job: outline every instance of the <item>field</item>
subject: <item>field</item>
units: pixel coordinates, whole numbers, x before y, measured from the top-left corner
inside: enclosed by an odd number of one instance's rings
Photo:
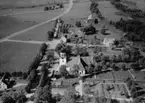
[[[54,22],[52,22],[54,21],[50,22],[47,24],[45,24],[41,26],[27,32],[23,33],[20,35],[14,37],[11,39],[22,40],[31,40],[29,39],[33,40],[46,41],[47,39],[47,33],[50,29],[51,31],[54,25]],[[77,19],[88,18],[86,17],[90,14],[89,9],[89,3],[91,2],[83,2],[79,3],[75,3],[73,6],[73,7],[70,12],[65,15],[62,17],[61,18],[65,21],[63,22],[68,23],[74,25],[77,20]]]
[[[124,19],[128,19],[126,15],[121,14],[120,11],[117,10],[110,2],[111,1],[102,1],[98,2],[99,6],[98,7],[103,17],[104,17],[108,20],[111,21],[109,20],[114,21],[119,21],[122,17]]]
[[[37,23],[34,22],[22,21],[15,18],[13,17],[7,16],[5,17],[0,17],[0,39],[9,35],[10,34],[15,32],[29,27]]]
[[[36,55],[40,46],[40,45],[29,44],[17,43],[8,42],[4,42],[0,44],[0,72],[4,72],[7,71],[11,72],[20,71],[27,71],[27,68],[33,59]]]
[[[137,7],[137,8],[142,10],[145,11],[145,1],[143,0],[129,0],[125,1],[127,0],[122,0],[126,2],[123,3],[125,3],[129,6],[132,6]]]
[[[49,1],[50,2],[56,1],[61,2],[66,2],[69,0],[40,0],[42,1],[38,0],[0,0],[0,9],[4,9],[15,8],[21,8],[28,7],[32,7],[32,8],[36,6],[47,5]]]
[[[74,25],[75,24],[77,20],[85,20],[83,19],[87,20],[88,16],[91,14],[89,10],[90,4],[90,2],[86,1],[84,2],[74,3],[72,8],[70,12],[63,16],[62,18],[66,24],[67,23]]]
[[[10,39],[21,40],[25,40],[26,41],[31,39],[31,40],[46,41],[47,41],[47,33],[50,29],[51,31],[54,26],[54,22],[52,22],[54,21],[50,22],[41,26],[36,28],[29,31],[13,37]]]

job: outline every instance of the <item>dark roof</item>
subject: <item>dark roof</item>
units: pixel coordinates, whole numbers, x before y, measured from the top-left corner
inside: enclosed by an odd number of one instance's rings
[[[79,64],[78,63],[80,70],[86,70],[86,67],[89,65],[83,60],[84,59],[80,57]]]

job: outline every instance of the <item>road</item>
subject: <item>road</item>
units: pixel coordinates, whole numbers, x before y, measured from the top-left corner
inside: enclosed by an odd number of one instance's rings
[[[57,19],[66,14],[70,11],[73,5],[73,0],[70,0],[68,7],[64,12],[57,16],[44,22],[40,23],[26,29],[13,33],[10,35],[0,40],[0,44],[1,43],[8,40],[8,39],[13,37],[17,35],[19,35],[23,33],[33,29],[37,27],[41,26],[52,21]]]

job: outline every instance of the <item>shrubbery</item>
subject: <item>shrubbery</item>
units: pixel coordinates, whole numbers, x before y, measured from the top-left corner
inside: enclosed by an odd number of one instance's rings
[[[91,35],[96,33],[96,28],[92,25],[90,25],[86,27],[83,29],[83,31],[85,34],[86,35]]]
[[[144,36],[145,32],[145,28],[144,30],[145,26],[145,24],[137,20],[125,20],[121,19],[121,20],[115,23],[113,23],[117,29],[119,29],[127,33],[125,36],[128,40],[135,41],[145,41],[145,34]]]

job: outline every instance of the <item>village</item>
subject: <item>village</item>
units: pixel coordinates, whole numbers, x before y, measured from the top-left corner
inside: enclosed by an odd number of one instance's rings
[[[68,22],[65,17],[59,17],[53,20],[54,22],[51,29],[47,30],[45,38],[48,39],[44,42],[38,41],[41,43],[36,55],[29,65],[26,73],[16,72],[12,74],[15,75],[16,78],[7,72],[5,73],[0,73],[1,78],[0,81],[0,90],[1,100],[11,100],[3,103],[71,103],[145,103],[145,64],[145,54],[143,50],[134,41],[128,40],[128,35],[125,31],[118,30],[120,24],[116,21],[110,20],[102,13],[100,5],[102,5],[105,1],[96,1],[92,0],[86,2],[89,2],[90,11],[89,15],[85,18],[78,19],[72,23]],[[52,6],[44,7],[44,11],[46,11],[63,8],[62,3],[53,3]],[[123,22],[127,19],[131,20],[135,18],[123,17],[117,17],[115,18]],[[114,0],[105,2],[107,3],[116,5],[117,0]],[[25,84],[20,88],[19,82],[23,80]],[[13,93],[18,93],[20,90],[20,94],[16,94],[16,99],[10,95],[14,95]],[[32,37],[28,37],[28,42],[33,42]],[[17,80],[15,79],[21,76],[21,80]],[[75,2],[70,0],[70,4]],[[18,102],[14,101],[18,100]]]

